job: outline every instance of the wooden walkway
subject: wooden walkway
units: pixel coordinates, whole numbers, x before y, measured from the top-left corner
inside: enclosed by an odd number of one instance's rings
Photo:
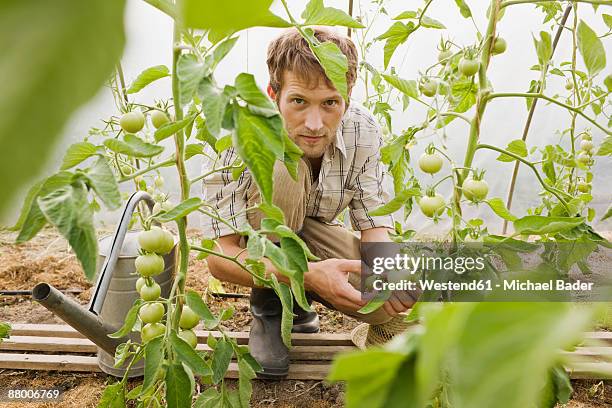
[[[66,325],[22,324],[12,324],[11,337],[0,344],[0,369],[73,371],[78,372],[101,372],[97,364],[96,347],[93,343],[71,327]],[[321,380],[326,378],[333,358],[338,353],[356,350],[351,341],[349,334],[292,334],[292,340],[294,346],[290,352],[292,362],[287,379],[312,380]],[[571,378],[612,379],[612,332],[588,332],[583,345],[572,352],[567,352],[568,362],[566,366]],[[199,342],[197,350],[210,350],[206,343],[209,333],[218,338],[221,333],[196,330]],[[247,344],[248,332],[234,332],[228,334],[237,339],[239,344]],[[231,363],[227,378],[237,378],[238,372],[236,364]]]

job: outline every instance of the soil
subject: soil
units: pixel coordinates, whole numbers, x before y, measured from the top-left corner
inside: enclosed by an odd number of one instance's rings
[[[82,304],[86,304],[89,300],[92,284],[85,279],[81,268],[66,241],[50,228],[45,228],[31,241],[18,245],[14,244],[15,233],[0,230],[0,291],[30,290],[39,282],[47,282]],[[0,388],[37,388],[41,389],[58,388],[62,391],[62,400],[58,403],[36,403],[36,407],[54,407],[79,408],[96,407],[106,383],[115,380],[110,376],[99,374],[42,371],[0,370]],[[321,381],[266,381],[254,380],[252,405],[256,407],[343,407],[344,389],[342,384],[331,385]],[[208,281],[210,277],[205,260],[190,259],[190,267],[186,287],[202,293],[211,309],[216,313],[231,305],[235,312],[233,318],[224,323],[226,330],[247,331],[251,321],[247,297],[235,298],[219,298],[209,294]],[[61,324],[65,322],[25,295],[0,296],[0,321],[12,323],[40,323]],[[612,406],[612,382],[581,380],[572,382],[574,393],[570,402],[563,408],[584,408]],[[359,322],[316,303],[315,307],[321,318],[321,332],[343,333],[350,332]],[[223,284],[226,293],[248,294],[248,289],[230,284]],[[31,407],[32,403],[0,403],[0,407],[15,408]],[[189,231],[190,237],[197,238],[197,231]],[[130,387],[135,386],[139,380],[130,380]],[[110,231],[99,231],[101,237]],[[235,386],[234,381],[229,381],[231,387]]]

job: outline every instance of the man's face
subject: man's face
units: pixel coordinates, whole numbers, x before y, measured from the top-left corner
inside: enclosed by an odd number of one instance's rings
[[[283,76],[282,87],[280,95],[276,95],[269,89],[270,96],[277,101],[280,112],[284,119],[289,136],[303,151],[306,157],[312,159],[322,157],[326,149],[335,139],[336,132],[346,109],[346,102],[335,88],[330,88],[322,76],[316,86],[311,82],[301,78],[290,71],[285,71]]]

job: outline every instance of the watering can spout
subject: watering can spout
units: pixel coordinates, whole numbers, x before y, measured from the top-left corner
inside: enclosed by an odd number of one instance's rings
[[[41,304],[89,339],[99,347],[108,353],[114,355],[116,347],[125,341],[125,339],[116,339],[108,337],[109,334],[114,333],[117,329],[107,324],[98,316],[83,307],[63,294],[52,286],[46,283],[39,283],[34,288],[32,294],[33,299]]]

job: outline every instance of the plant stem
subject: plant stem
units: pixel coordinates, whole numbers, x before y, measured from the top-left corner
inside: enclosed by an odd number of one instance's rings
[[[534,98],[538,98],[546,100],[552,103],[562,107],[570,111],[575,112],[591,123],[598,128],[608,135],[612,135],[612,131],[606,128],[599,124],[593,119],[586,115],[579,109],[561,102],[553,98],[547,96],[540,93],[511,93],[495,93],[489,94],[486,98],[489,100],[502,97],[513,97]]]
[[[543,188],[555,196],[565,208],[569,214],[569,209],[568,205],[565,201],[556,190],[557,189],[552,188],[545,183],[534,164],[527,160],[513,153],[501,148],[494,146],[486,144],[478,144],[475,149],[488,149],[496,151],[505,154],[514,158],[515,159],[520,161],[532,169],[538,180]]]
[[[169,159],[159,162],[144,169],[138,171],[128,176],[123,177],[117,181],[120,183],[131,180],[139,176],[147,173],[151,171],[152,170],[165,166],[169,165],[175,162],[175,158],[169,158]]]
[[[513,196],[519,168],[519,161],[516,161],[514,166],[506,202],[506,206],[510,211],[512,204]],[[572,8],[572,4],[569,4],[564,13],[552,44],[551,58],[555,51],[562,32],[570,12]],[[525,124],[521,140],[526,141],[533,116],[538,100],[539,99],[535,99],[530,107],[526,123]],[[547,64],[543,67],[537,90],[538,92],[542,92],[549,64]],[[506,233],[508,225],[508,220],[504,219],[502,231],[502,235]]]
[[[230,166],[221,167],[210,171],[194,178],[194,179],[190,180],[189,182],[191,185],[217,172],[226,170],[235,169],[241,168],[243,166],[234,166],[230,165]]]
[[[502,8],[513,5],[524,4],[535,3],[546,2],[550,2],[552,1],[557,2],[560,0],[509,0],[502,2],[501,7]],[[598,5],[610,5],[610,0],[570,0],[578,3],[586,3]],[[563,0],[568,2],[569,0]]]

